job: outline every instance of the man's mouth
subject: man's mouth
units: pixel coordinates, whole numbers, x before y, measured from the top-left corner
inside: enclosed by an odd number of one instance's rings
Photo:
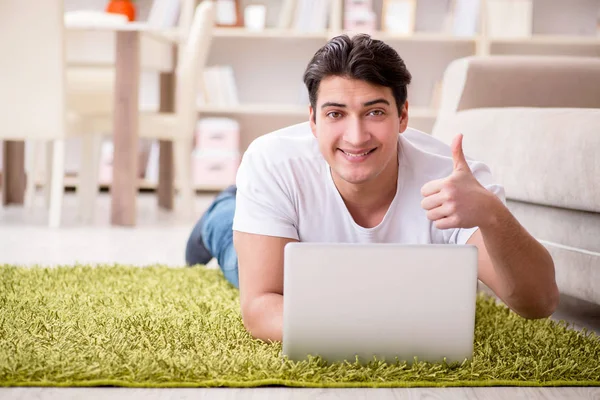
[[[371,149],[362,151],[364,150],[362,150],[359,152],[351,151],[347,151],[340,149],[344,154],[350,157],[358,157],[365,156],[371,153],[377,149],[375,148]]]
[[[377,148],[376,146],[375,148],[369,149],[361,149],[357,151],[351,151],[347,150],[339,149],[343,155],[345,159],[349,161],[350,162],[361,162],[367,159]]]

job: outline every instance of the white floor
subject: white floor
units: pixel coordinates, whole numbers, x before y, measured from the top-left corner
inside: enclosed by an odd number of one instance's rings
[[[54,231],[46,227],[46,214],[40,199],[33,211],[27,211],[21,207],[10,206],[0,210],[0,263],[24,265],[40,264],[45,265],[84,263],[115,263],[139,265],[160,264],[180,266],[185,264],[184,253],[187,238],[195,222],[210,203],[214,195],[201,195],[197,197],[195,215],[190,215],[158,209],[155,194],[140,194],[138,201],[138,225],[134,228],[111,227],[110,222],[110,197],[106,194],[101,195],[96,210],[94,223],[90,226],[83,226],[77,219],[77,200],[74,194],[66,194],[63,210],[63,227]],[[221,399],[244,398],[331,399],[352,398],[410,399],[433,398],[462,399],[466,398],[479,399],[538,399],[555,398],[600,399],[600,388],[464,388],[432,389],[378,389],[374,390],[342,389],[298,389],[276,388],[238,389],[136,389],[102,388],[63,389],[53,388],[0,388],[0,399],[98,399],[110,396],[112,400],[123,399],[186,399],[207,397]],[[586,327],[600,333],[600,316],[595,308],[586,308],[565,300],[565,308],[556,313],[554,317],[573,322],[579,327]]]
[[[41,203],[30,212],[21,207],[11,206],[0,209],[0,262],[15,264],[70,264],[78,262],[97,263],[117,263],[143,265],[159,263],[179,266],[185,264],[184,253],[186,240],[195,222],[208,206],[215,195],[198,196],[194,215],[184,216],[178,212],[168,211],[158,208],[154,194],[140,194],[138,201],[137,226],[133,228],[125,227],[115,227],[110,225],[110,197],[106,194],[101,195],[97,206],[93,225],[85,226],[78,221],[77,212],[77,197],[73,194],[66,194],[63,210],[63,226],[55,231],[46,227],[46,213]]]

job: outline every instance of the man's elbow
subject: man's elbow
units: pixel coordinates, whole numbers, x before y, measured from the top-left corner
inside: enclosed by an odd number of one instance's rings
[[[256,329],[257,321],[256,322],[257,317],[255,311],[254,313],[252,301],[248,301],[241,304],[241,312],[242,320],[244,327],[249,334],[254,338],[258,338],[256,333],[257,331]]]
[[[283,317],[282,313],[283,303],[283,296],[276,293],[267,293],[245,301],[241,304],[242,310],[242,318],[244,326],[251,336],[266,342],[278,342],[282,340],[282,333]]]
[[[559,291],[556,284],[547,291],[542,294],[537,295],[535,298],[530,299],[527,303],[522,305],[517,313],[527,319],[542,319],[551,316],[556,310],[558,308],[560,296]]]
[[[264,326],[263,316],[259,306],[258,305],[256,300],[246,301],[241,308],[242,320],[243,324],[246,330],[253,338],[265,341],[269,341],[270,339],[264,331]]]

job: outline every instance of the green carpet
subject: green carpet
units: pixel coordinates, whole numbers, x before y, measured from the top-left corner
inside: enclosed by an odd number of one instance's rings
[[[351,363],[328,364],[317,358],[297,363],[280,359],[281,343],[269,344],[251,338],[243,328],[239,311],[238,292],[227,283],[219,272],[201,267],[189,268],[106,266],[95,267],[71,266],[56,268],[23,268],[0,265],[0,386],[74,386],[199,387],[221,386],[244,387],[279,385],[301,387],[413,387],[436,386],[600,386],[600,338],[591,332],[568,329],[567,323],[547,320],[525,320],[481,294],[477,299],[475,353],[472,361],[454,365],[419,363],[408,365],[404,363],[386,364],[375,360],[366,365]]]

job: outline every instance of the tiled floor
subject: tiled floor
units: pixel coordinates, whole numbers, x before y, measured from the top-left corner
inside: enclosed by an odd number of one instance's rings
[[[210,203],[215,194],[197,196],[195,214],[191,215],[161,210],[157,207],[155,194],[140,194],[138,201],[138,225],[134,228],[112,227],[109,222],[110,199],[107,194],[101,195],[96,208],[94,223],[90,226],[83,226],[77,219],[77,197],[67,193],[64,204],[63,228],[53,230],[46,227],[46,213],[42,206],[42,196],[32,211],[12,206],[0,210],[0,263],[27,265],[36,264],[48,265],[82,263],[115,263],[145,265],[158,263],[176,266],[184,265],[184,251],[187,237],[195,222]],[[133,399],[151,398],[180,399],[209,397],[213,398],[350,398],[355,399],[370,398],[376,393],[377,398],[397,399],[402,398],[541,398],[600,398],[600,388],[476,388],[432,389],[348,390],[295,389],[276,388],[264,389],[195,389],[191,390],[125,389],[96,388],[91,389],[21,388],[0,389],[0,399],[23,399],[28,398],[43,399],[100,398],[104,397]],[[560,309],[553,317],[573,322],[578,328],[585,327],[600,333],[600,312],[598,307],[564,298]]]

